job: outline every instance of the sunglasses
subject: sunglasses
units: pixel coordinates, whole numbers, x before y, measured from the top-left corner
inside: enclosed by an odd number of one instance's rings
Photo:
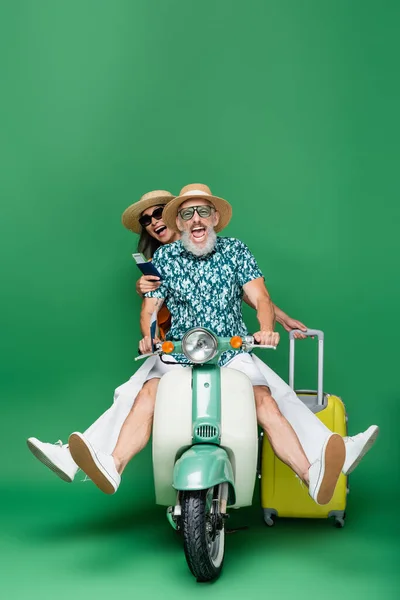
[[[212,206],[206,205],[197,206],[185,208],[177,212],[183,220],[186,221],[191,220],[194,215],[196,211],[200,218],[206,218],[210,216],[212,211],[216,209]]]
[[[156,221],[158,220],[162,217],[163,209],[164,211],[164,206],[160,206],[155,209],[150,215],[148,214],[144,215],[139,218],[139,222],[142,227],[146,227],[150,225],[152,221],[153,217]]]

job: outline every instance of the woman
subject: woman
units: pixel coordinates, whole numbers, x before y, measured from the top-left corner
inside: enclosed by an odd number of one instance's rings
[[[138,245],[138,251],[144,254],[145,258],[151,258],[159,246],[175,241],[179,237],[177,233],[167,228],[162,219],[163,207],[175,197],[169,192],[157,190],[147,193],[137,202],[128,207],[122,215],[122,222],[127,229],[140,235]],[[147,376],[154,364],[155,357],[151,357],[139,368],[129,381],[115,389],[113,405],[94,422],[84,433],[85,437],[105,453],[111,453],[115,446],[122,426],[133,405],[145,383]],[[36,438],[32,437],[26,441],[33,455],[66,482],[72,482],[78,469],[70,454],[68,446],[60,441],[56,444],[42,442]],[[141,276],[136,285],[136,289],[141,297],[145,293],[158,287],[157,277],[149,276]],[[170,316],[167,308],[163,307],[159,312],[158,321],[161,337],[165,334],[170,324]],[[143,440],[147,439],[147,431],[152,422],[145,418],[145,428]],[[143,400],[140,405],[140,409],[146,413],[146,394],[143,392]]]
[[[146,258],[151,260],[155,252],[161,245],[170,243],[178,239],[179,235],[166,227],[162,220],[162,214],[165,203],[155,205],[151,204],[146,208],[147,203],[162,200],[166,197],[169,201],[175,197],[168,192],[150,192],[141,198],[139,202],[132,205],[126,209],[122,216],[122,221],[126,228],[139,235],[138,248],[138,252],[142,253]],[[146,293],[159,287],[159,278],[154,276],[143,276],[137,281],[136,288],[137,293],[142,297]],[[170,327],[170,315],[166,306],[163,306],[158,313],[158,324],[161,336],[163,338]],[[169,194],[165,197],[161,194]]]

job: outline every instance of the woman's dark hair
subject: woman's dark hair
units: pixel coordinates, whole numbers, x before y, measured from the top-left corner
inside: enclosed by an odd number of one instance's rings
[[[162,244],[156,239],[149,235],[145,228],[142,228],[139,239],[138,244],[138,252],[140,252],[144,255],[146,259],[151,259],[156,251]]]
[[[146,259],[151,259],[156,251],[162,244],[148,233],[145,227],[142,227],[138,243],[138,251],[144,255]],[[161,204],[153,207],[154,209],[159,208],[165,208],[165,205]]]

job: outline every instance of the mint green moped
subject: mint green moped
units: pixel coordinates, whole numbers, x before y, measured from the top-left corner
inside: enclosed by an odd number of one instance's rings
[[[233,349],[251,351],[256,343],[253,336],[225,338],[218,338],[212,331],[202,328],[195,328],[186,332],[182,340],[157,344],[155,352],[166,363],[170,354],[184,354],[190,363],[189,367],[172,369],[161,378],[157,393],[153,427],[153,463],[156,504],[168,506],[167,515],[170,524],[182,534],[185,554],[189,569],[199,582],[211,581],[219,576],[223,565],[225,548],[225,523],[229,509],[251,505],[256,477],[258,454],[258,432],[253,387],[248,377],[238,370],[218,367],[218,359],[224,351]],[[271,346],[256,346],[260,348],[271,348]]]

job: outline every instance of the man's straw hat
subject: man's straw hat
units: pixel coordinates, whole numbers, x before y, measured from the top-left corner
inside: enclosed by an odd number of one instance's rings
[[[232,215],[232,207],[226,200],[212,195],[210,188],[203,184],[190,184],[181,189],[179,196],[169,202],[163,213],[163,221],[168,228],[175,231],[179,231],[176,224],[176,219],[179,209],[183,202],[190,199],[205,199],[212,203],[220,216],[219,224],[215,227],[215,231],[218,232],[225,228],[228,224]]]

